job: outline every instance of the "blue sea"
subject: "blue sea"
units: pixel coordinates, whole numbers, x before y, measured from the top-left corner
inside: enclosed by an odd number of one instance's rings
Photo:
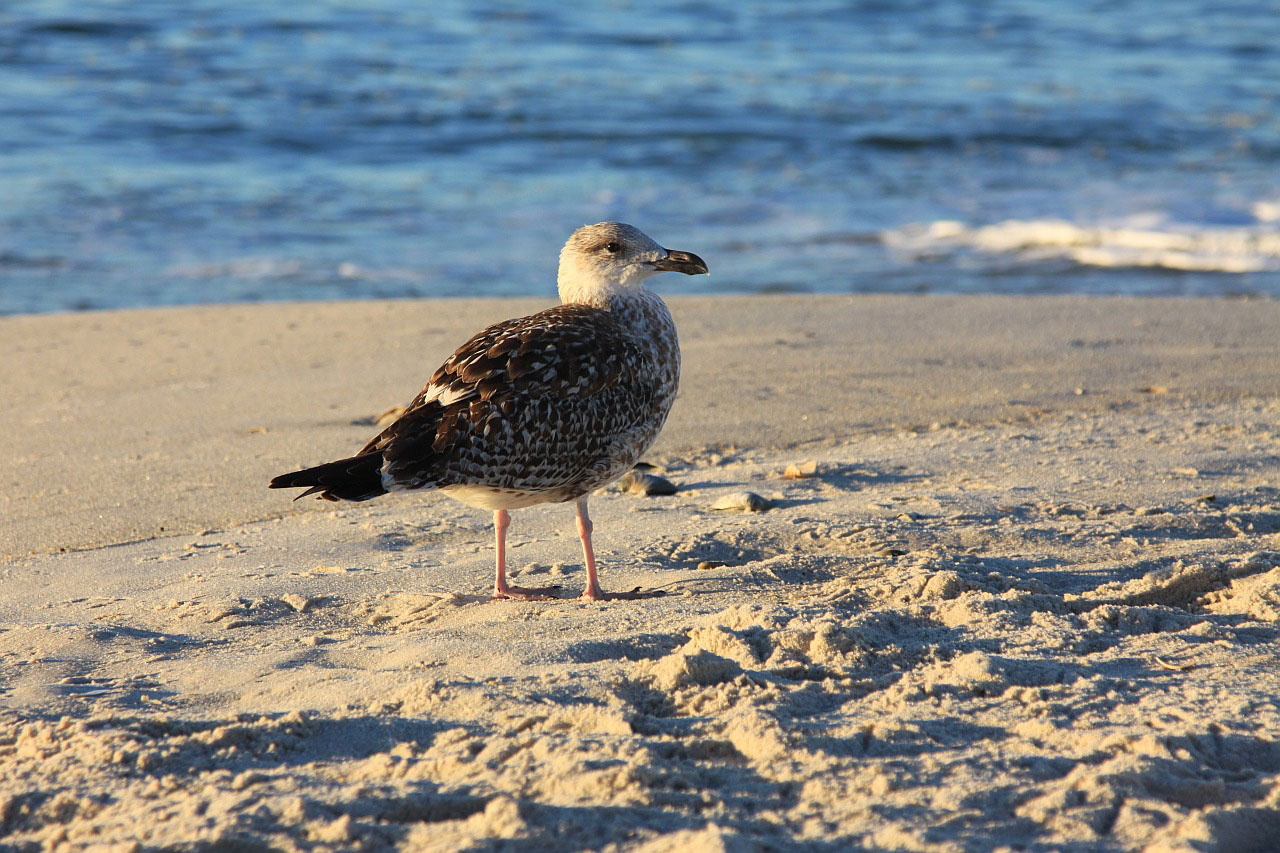
[[[665,244],[705,256],[714,277],[656,279],[662,292],[945,292],[1280,296],[1280,10],[1274,0],[868,0],[864,2],[332,2],[9,0],[0,6],[0,314],[241,301],[387,297],[553,295],[557,251],[574,226],[605,219],[631,221]]]

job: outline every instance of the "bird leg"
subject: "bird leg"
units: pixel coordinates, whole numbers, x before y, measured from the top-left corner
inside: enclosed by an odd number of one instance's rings
[[[496,546],[496,575],[494,599],[548,600],[554,597],[548,594],[559,587],[554,586],[535,588],[527,588],[507,585],[505,570],[506,554],[505,542],[507,529],[510,525],[510,514],[505,510],[495,510],[494,515]]]
[[[618,599],[633,599],[651,596],[638,592],[639,588],[627,593],[605,593],[599,585],[597,570],[591,539],[593,525],[587,512],[587,497],[584,496],[577,501],[577,527],[582,544],[587,573],[587,587],[581,597],[591,601]]]

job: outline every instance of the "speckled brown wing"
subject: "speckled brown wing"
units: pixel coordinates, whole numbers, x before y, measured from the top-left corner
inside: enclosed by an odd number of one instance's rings
[[[609,474],[628,441],[638,441],[637,431],[647,433],[656,417],[659,428],[666,412],[657,413],[663,394],[640,346],[610,311],[583,305],[567,305],[489,327],[466,342],[434,374],[400,419],[369,443],[361,454],[377,452],[384,458],[384,483],[392,489],[474,484],[515,492],[540,493],[561,490],[567,495]]]

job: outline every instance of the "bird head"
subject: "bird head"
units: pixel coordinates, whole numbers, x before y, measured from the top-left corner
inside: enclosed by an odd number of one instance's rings
[[[560,253],[558,288],[562,303],[604,304],[612,296],[620,295],[640,286],[645,279],[659,272],[676,271],[691,275],[709,273],[705,262],[695,254],[664,248],[637,228],[620,222],[604,222],[578,228],[571,236]]]

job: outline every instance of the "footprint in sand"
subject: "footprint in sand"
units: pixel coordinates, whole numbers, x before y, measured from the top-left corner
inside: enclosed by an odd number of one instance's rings
[[[397,632],[417,630],[466,605],[489,600],[482,596],[468,596],[456,593],[426,594],[397,593],[377,599],[358,602],[346,609],[350,614],[366,624]]]

